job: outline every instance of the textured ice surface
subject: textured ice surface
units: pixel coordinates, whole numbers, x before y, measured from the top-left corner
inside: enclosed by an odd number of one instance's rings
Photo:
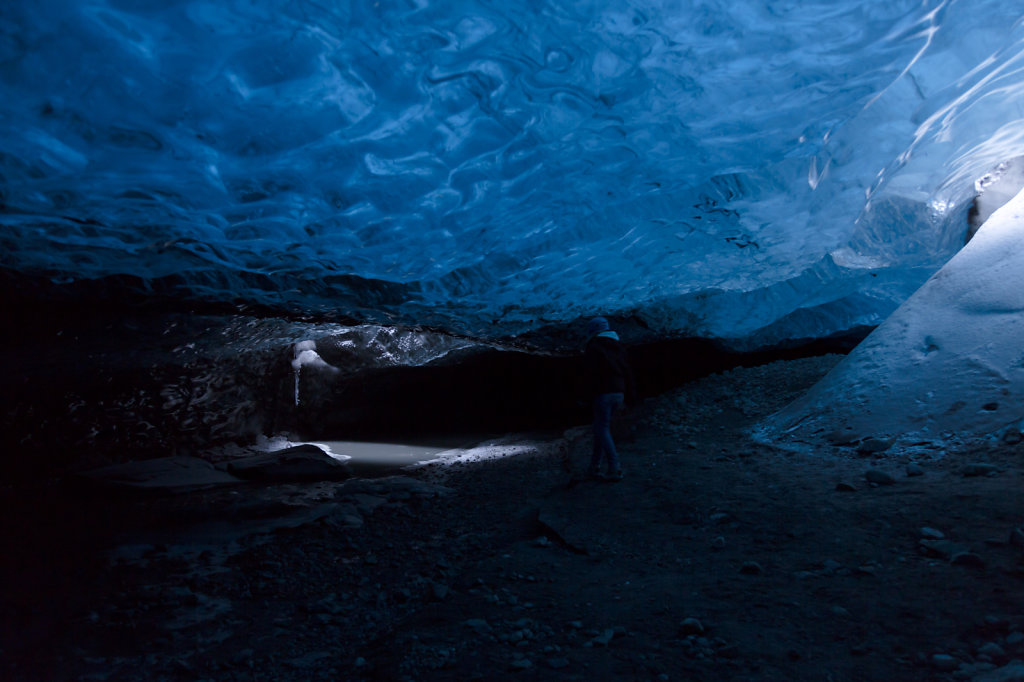
[[[509,334],[594,313],[638,312],[653,328],[769,342],[878,322],[962,245],[973,181],[1006,159],[1024,154],[1024,28],[1014,2],[948,0],[790,1],[734,0],[558,2],[394,0],[322,3],[305,0],[40,0],[6,3],[0,15],[0,266],[69,281],[124,274],[179,283],[182,295],[348,315],[371,321],[429,323],[466,333]]]
[[[902,437],[905,442],[997,433],[1008,427],[1017,430],[1024,416],[1024,352],[1020,341],[1024,336],[1024,191],[992,215],[971,242],[850,354],[809,393],[766,422],[764,434],[805,440],[839,431],[847,438]]]

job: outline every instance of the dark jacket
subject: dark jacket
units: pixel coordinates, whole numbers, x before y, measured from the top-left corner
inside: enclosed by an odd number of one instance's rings
[[[607,336],[596,335],[587,343],[584,354],[584,359],[590,392],[594,395],[609,393],[624,393],[627,404],[632,404],[636,401],[635,381],[628,360],[628,355],[625,347],[618,339]]]

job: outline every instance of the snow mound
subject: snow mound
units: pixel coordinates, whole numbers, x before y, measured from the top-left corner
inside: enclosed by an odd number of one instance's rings
[[[956,436],[967,438],[1017,432],[1024,413],[1024,192],[1020,193],[992,215],[968,244],[848,356],[805,395],[765,421],[760,430],[764,437],[795,440],[812,440],[841,433],[846,441],[853,437],[895,437],[906,443],[920,440],[939,441]]]

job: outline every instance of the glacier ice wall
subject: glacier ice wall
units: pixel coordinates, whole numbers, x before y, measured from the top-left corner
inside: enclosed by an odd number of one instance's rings
[[[849,443],[870,437],[899,438],[902,446],[1002,433],[1009,443],[1020,442],[1024,415],[1024,358],[1019,341],[1024,333],[1024,190],[999,209],[982,226],[975,237],[809,392],[762,423],[761,436],[807,443],[824,438]]]
[[[379,321],[430,323],[465,334],[507,335],[597,312],[634,314],[656,330],[770,342],[877,323],[962,245],[974,180],[998,163],[1024,153],[1024,26],[1012,2],[949,0],[826,1],[694,0],[581,1],[394,0],[324,3],[307,0],[42,0],[6,4],[0,19],[0,267],[69,284],[117,276],[172,295]]]

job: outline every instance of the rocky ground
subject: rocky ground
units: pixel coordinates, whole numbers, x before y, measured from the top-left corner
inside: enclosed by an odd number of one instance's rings
[[[751,425],[815,382],[838,358],[824,357],[731,371],[649,400],[631,415],[619,440],[626,474],[622,482],[579,481],[589,453],[585,428],[546,438],[522,437],[506,441],[528,451],[510,458],[411,469],[394,477],[311,484],[253,485],[154,498],[69,497],[65,488],[6,492],[1,677],[14,680],[534,680],[969,680],[981,682],[1024,680],[1024,602],[1024,452],[1018,444],[963,445],[951,451],[928,444],[880,451],[886,444],[859,442],[800,451],[756,443],[748,436]]]

